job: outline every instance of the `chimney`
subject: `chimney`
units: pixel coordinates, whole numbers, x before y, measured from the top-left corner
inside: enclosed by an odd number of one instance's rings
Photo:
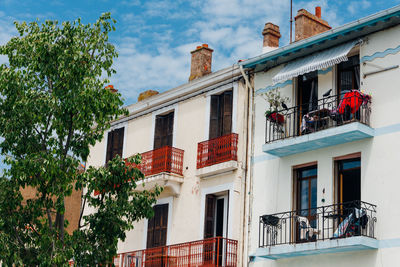
[[[297,14],[295,18],[295,41],[297,41],[308,38],[312,36],[316,35],[331,29],[331,28],[327,21],[321,19],[321,7],[317,6],[315,9],[315,15],[311,14],[311,13],[304,9],[300,9]]]
[[[138,98],[138,102],[139,102],[150,97],[158,94],[160,92],[153,90],[149,90],[145,91],[139,94]]]
[[[213,50],[208,47],[208,44],[202,44],[201,46],[197,46],[195,50],[190,53],[192,54],[191,61],[191,71],[189,79],[189,81],[199,78],[208,74],[211,73],[211,69],[212,55]]]
[[[279,26],[273,24],[273,23],[267,22],[269,23],[266,23],[264,28],[262,32],[263,37],[264,35],[263,42],[263,48],[262,52],[265,53],[273,50],[279,47],[279,40],[281,36],[279,28]]]
[[[111,85],[109,85],[104,88],[107,89],[111,91],[113,93],[115,93],[119,91],[113,87],[115,86]]]

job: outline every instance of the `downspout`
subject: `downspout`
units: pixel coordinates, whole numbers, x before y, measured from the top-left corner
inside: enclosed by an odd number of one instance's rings
[[[254,88],[252,87],[247,75],[245,73],[242,65],[240,65],[240,70],[243,77],[245,81],[246,89],[248,93],[247,104],[246,146],[246,172],[244,184],[245,188],[244,205],[243,227],[242,246],[242,260],[243,266],[248,266],[248,251],[250,247],[249,241],[250,235],[251,213],[251,208],[250,191],[252,184],[252,167],[251,158],[253,154],[253,135],[254,107]]]

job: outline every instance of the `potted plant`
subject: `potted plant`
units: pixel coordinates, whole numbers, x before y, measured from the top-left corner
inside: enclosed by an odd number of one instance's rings
[[[283,103],[288,102],[290,98],[281,96],[280,92],[277,88],[272,90],[271,90],[266,93],[263,94],[264,99],[269,103],[269,109],[266,110],[265,114],[266,118],[272,122],[283,124],[284,122],[284,116],[278,112]]]

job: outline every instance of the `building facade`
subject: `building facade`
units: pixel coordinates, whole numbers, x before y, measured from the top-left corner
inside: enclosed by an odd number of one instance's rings
[[[130,115],[112,123],[111,129],[105,134],[105,138],[91,149],[87,166],[102,166],[117,153],[124,158],[141,152],[143,161],[139,167],[145,175],[145,179],[138,186],[137,190],[150,190],[157,184],[164,188],[154,208],[155,217],[135,223],[134,230],[127,233],[126,241],[118,243],[118,255],[113,263],[118,266],[242,266],[241,260],[243,248],[244,196],[247,159],[247,141],[249,96],[237,65],[211,73],[211,64],[212,50],[206,45],[201,45],[192,52],[191,74],[188,83],[160,94],[153,92],[143,94],[138,102],[127,107]]]
[[[276,40],[280,38],[279,27],[272,24],[266,24],[264,43],[266,53],[240,63],[244,68],[252,71],[255,91],[253,151],[249,227],[248,266],[396,266],[400,260],[400,233],[397,222],[400,217],[396,204],[400,201],[398,192],[399,174],[397,167],[400,157],[400,120],[396,109],[400,104],[400,37],[400,5],[334,29],[321,19],[321,10],[317,8],[315,15],[301,9],[296,17],[296,41],[284,47],[277,47]]]

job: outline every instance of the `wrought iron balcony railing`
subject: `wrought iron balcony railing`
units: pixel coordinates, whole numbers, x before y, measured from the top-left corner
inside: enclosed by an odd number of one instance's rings
[[[307,134],[353,122],[358,122],[369,125],[371,109],[370,107],[371,101],[371,97],[356,90],[353,90],[342,95],[329,96],[318,100],[275,112],[269,112],[266,116],[266,143]]]
[[[142,162],[137,166],[145,176],[155,175],[163,172],[172,173],[180,175],[183,175],[183,162],[184,150],[183,150],[168,146],[164,146],[164,147],[154,150],[142,153]]]
[[[237,161],[237,154],[238,134],[232,133],[227,135],[219,137],[198,143],[197,168],[198,169],[220,163],[232,160]]]
[[[267,215],[260,216],[259,227],[259,247],[267,247],[284,244],[291,244],[345,238],[356,236],[362,236],[375,238],[376,211],[375,205],[360,201],[355,201],[308,209],[291,211]]]
[[[217,237],[207,239],[196,241],[172,245],[141,250],[120,254],[114,259],[115,266],[126,267],[163,267],[172,266],[176,267],[191,266],[214,266],[237,267],[237,249],[238,241],[221,237]],[[122,261],[122,265],[118,264]]]

